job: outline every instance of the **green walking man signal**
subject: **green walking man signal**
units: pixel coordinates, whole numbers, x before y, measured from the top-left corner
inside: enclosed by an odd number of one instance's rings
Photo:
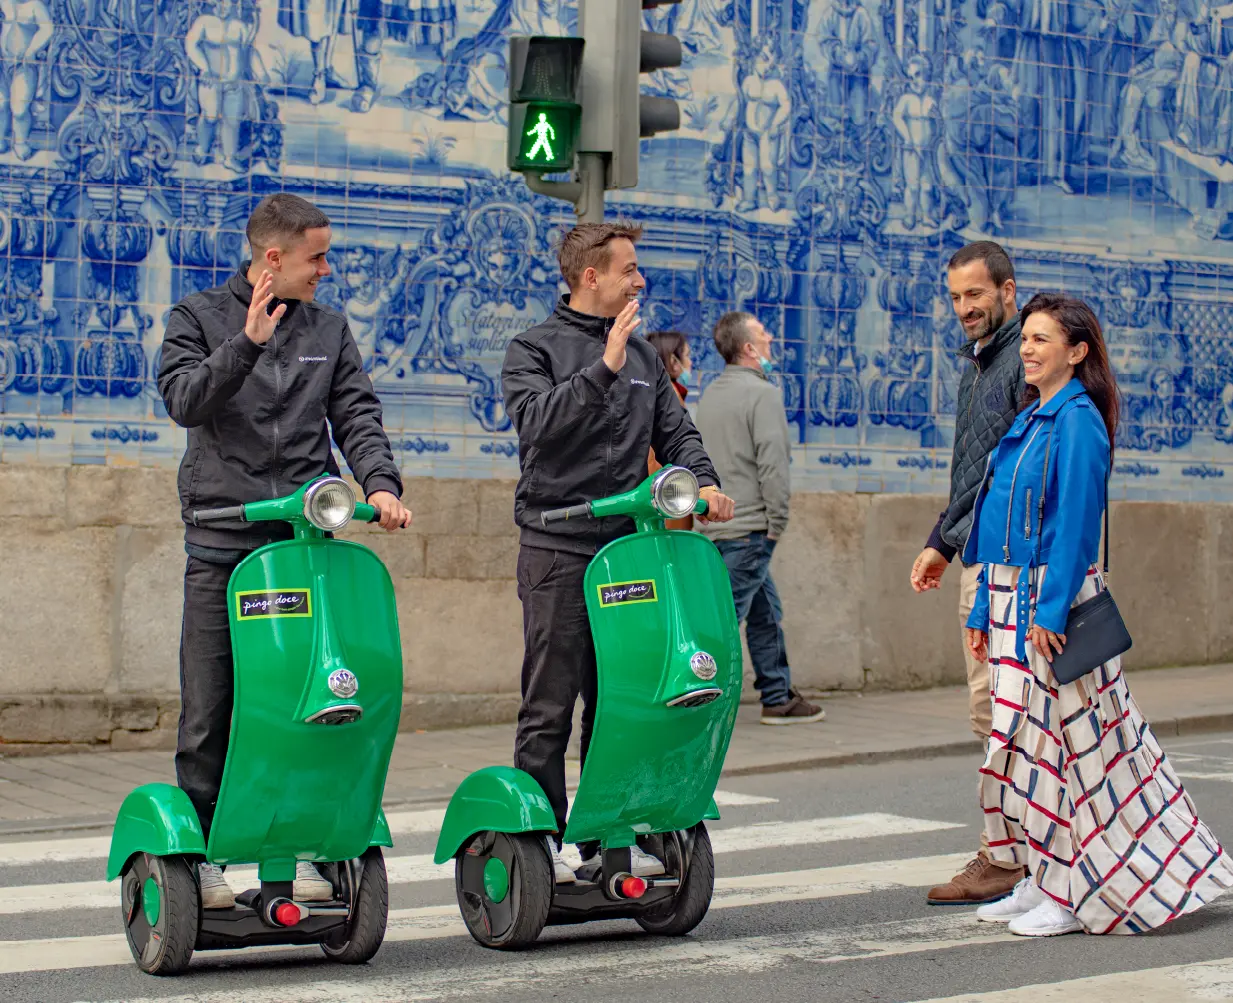
[[[578,83],[581,70],[584,41],[577,37],[513,36],[509,42],[508,66],[510,74],[507,165],[511,170],[552,173],[572,170],[581,123],[581,106],[578,102]]]
[[[529,136],[534,135],[537,139],[526,156],[527,161],[535,162],[537,153],[543,150],[545,162],[551,162],[554,158],[552,147],[549,141],[556,139],[556,132],[548,121],[546,113],[540,112],[538,119],[538,123],[525,134]]]

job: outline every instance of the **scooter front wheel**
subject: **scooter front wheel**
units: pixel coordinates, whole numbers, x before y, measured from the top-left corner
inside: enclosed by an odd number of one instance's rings
[[[360,859],[362,872],[356,885],[357,867],[351,862],[339,863],[337,867],[341,897],[350,903],[351,913],[345,932],[330,940],[323,941],[320,946],[324,954],[333,961],[344,964],[363,964],[375,955],[383,942],[388,920],[388,878],[381,847],[370,847]]]
[[[635,920],[647,932],[669,936],[681,936],[693,930],[705,916],[712,900],[714,885],[714,867],[713,850],[705,824],[701,822],[689,831],[692,836],[692,850],[682,859],[685,842],[679,833],[677,838],[664,837],[665,862],[668,872],[680,876],[681,884],[675,897],[664,907],[638,915]]]
[[[546,923],[553,892],[553,870],[543,834],[514,834],[486,831],[475,836],[456,856],[456,893],[463,920],[473,938],[484,947],[512,950],[527,948],[536,940]]]
[[[200,911],[200,893],[191,862],[180,856],[161,857],[145,853],[138,853],[123,876],[121,887],[122,914],[127,942],[138,966],[146,973],[161,976],[179,974],[187,968],[191,960],[198,935]]]

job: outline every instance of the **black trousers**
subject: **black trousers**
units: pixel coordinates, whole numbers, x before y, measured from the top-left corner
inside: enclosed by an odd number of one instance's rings
[[[234,672],[228,615],[227,586],[235,564],[210,563],[189,555],[186,565],[180,659],[181,709],[175,760],[178,786],[186,792],[195,807],[204,832],[208,835],[219,793],[229,739],[234,693]]]
[[[579,695],[584,700],[580,739],[582,758],[585,762],[594,720],[597,681],[596,656],[584,597],[583,580],[590,556],[522,546],[517,563],[518,594],[523,606],[524,652],[521,679],[522,698],[516,735],[514,765],[532,776],[542,786],[556,816],[558,841],[566,826],[567,804],[565,776],[565,753],[572,728],[573,711]],[[598,848],[588,843],[581,848],[586,857]]]

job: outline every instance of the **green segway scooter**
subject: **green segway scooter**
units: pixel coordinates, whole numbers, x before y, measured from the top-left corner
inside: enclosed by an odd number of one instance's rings
[[[664,520],[706,511],[695,476],[686,468],[665,466],[632,491],[542,514],[543,524],[571,518],[633,517],[637,531],[605,545],[592,560],[585,575],[586,602],[598,662],[597,706],[589,748],[563,838],[569,842],[600,841],[599,864],[584,865],[573,884],[557,884],[545,835],[557,829],[553,812],[539,784],[525,772],[509,767],[485,767],[464,779],[448,804],[435,854],[437,864],[455,859],[456,896],[464,922],[475,941],[488,948],[520,949],[533,943],[546,925],[630,917],[651,933],[682,936],[701,922],[710,905],[714,883],[713,855],[704,820],[719,818],[713,797],[734,725],[741,689],[742,650],[728,573],[715,545],[699,533],[664,530]],[[664,876],[643,877],[632,874],[630,846],[636,845],[663,862]]]
[[[393,846],[380,801],[401,712],[403,665],[393,585],[385,566],[367,546],[331,538],[352,520],[376,521],[373,507],[358,503],[347,481],[324,475],[284,498],[194,512],[194,522],[283,520],[292,524],[295,538],[259,547],[235,568],[227,591],[234,666],[234,700],[229,743],[215,815],[207,844],[195,809],[184,790],[167,784],[145,784],[127,795],[114,824],[106,880],[121,878],[122,920],[132,955],[143,972],[172,975],[187,968],[194,951],[280,944],[319,944],[328,958],[345,964],[370,960],[383,942],[387,918],[387,879],[381,847]],[[196,865],[204,860],[222,865],[256,862],[260,886],[238,894],[233,908],[202,910]],[[332,902],[297,903],[292,896],[298,860],[313,861],[334,890]]]

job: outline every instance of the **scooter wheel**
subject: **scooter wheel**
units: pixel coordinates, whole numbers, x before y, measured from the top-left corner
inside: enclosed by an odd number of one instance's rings
[[[712,846],[704,823],[700,823],[691,830],[693,845],[686,867],[681,857],[684,840],[665,837],[664,841],[667,870],[681,876],[681,885],[671,903],[660,909],[636,915],[636,921],[647,932],[668,936],[681,936],[693,930],[702,920],[709,909],[714,889],[714,863]]]
[[[543,834],[510,834],[487,831],[475,836],[456,856],[456,894],[463,920],[473,938],[484,947],[507,950],[523,949],[534,943],[546,923],[553,892],[553,870]]]
[[[371,959],[379,949],[385,936],[388,914],[388,880],[381,847],[370,847],[362,857],[363,870],[353,894],[353,884],[356,868],[344,863],[338,866],[342,897],[351,902],[352,915],[346,930],[339,939],[324,941],[320,945],[324,954],[333,961],[343,964],[362,964]]]
[[[163,976],[179,974],[187,968],[191,960],[198,935],[201,905],[199,887],[194,874],[194,865],[182,856],[162,857],[139,852],[125,871],[121,884],[122,914],[127,942],[138,966],[148,974]]]

